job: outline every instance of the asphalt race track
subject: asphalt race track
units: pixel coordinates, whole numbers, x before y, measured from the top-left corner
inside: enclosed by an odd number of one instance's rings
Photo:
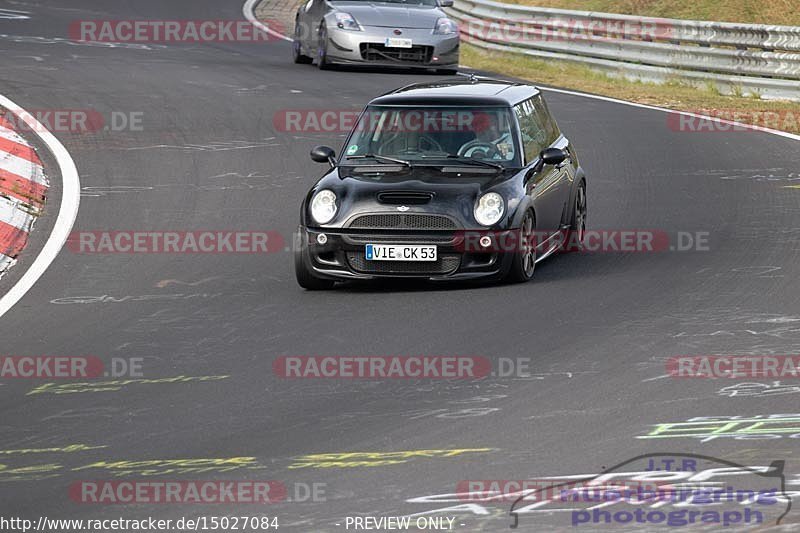
[[[76,161],[83,191],[75,231],[270,230],[284,235],[287,249],[269,254],[81,254],[65,248],[29,293],[0,319],[3,355],[93,355],[103,360],[141,358],[142,379],[116,386],[34,390],[49,380],[3,379],[0,383],[0,509],[2,516],[63,518],[277,516],[283,531],[343,531],[347,516],[405,516],[461,505],[429,516],[455,516],[455,531],[506,531],[512,501],[477,506],[408,500],[454,492],[459,481],[516,479],[595,474],[644,453],[702,454],[753,467],[785,459],[787,485],[800,479],[796,440],[784,431],[778,438],[644,439],[657,425],[703,417],[756,417],[799,412],[800,389],[784,379],[780,393],[732,394],[720,390],[738,382],[665,377],[665,359],[684,354],[794,354],[800,352],[800,309],[798,303],[800,190],[786,187],[800,180],[798,141],[760,132],[681,132],[670,128],[664,112],[555,92],[545,93],[559,124],[576,145],[588,176],[589,230],[654,230],[707,236],[707,250],[558,255],[538,265],[534,282],[523,285],[393,283],[346,285],[329,292],[305,292],[296,285],[289,248],[302,197],[324,169],[307,157],[314,144],[341,147],[342,134],[276,132],[273,115],[287,109],[357,109],[372,97],[409,82],[438,79],[434,74],[353,70],[323,71],[292,63],[288,42],[151,45],[147,48],[95,46],[68,41],[68,25],[77,19],[241,19],[242,0],[5,0],[6,7],[29,12],[30,20],[0,20],[0,92],[26,109],[81,109],[142,114],[142,130],[57,135]],[[281,355],[421,355],[481,355],[496,361],[530,358],[528,374],[471,380],[282,379],[273,373],[273,360]],[[107,479],[220,480],[281,480],[292,500],[264,507],[252,504],[79,504],[70,498],[69,487],[78,481]],[[573,529],[563,513],[520,514],[522,530]],[[34,240],[30,254],[51,228],[59,203],[54,201]],[[371,452],[352,461],[306,455]],[[315,483],[325,494],[306,499],[301,492]],[[21,273],[15,271],[0,282],[4,294]],[[799,515],[790,513],[781,527],[789,531]]]

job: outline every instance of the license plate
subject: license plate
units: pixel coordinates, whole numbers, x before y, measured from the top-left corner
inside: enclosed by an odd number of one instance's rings
[[[402,48],[412,48],[412,40],[404,38],[386,38],[385,43],[385,47]]]
[[[437,261],[437,246],[433,245],[406,245],[366,244],[366,259],[373,261]]]

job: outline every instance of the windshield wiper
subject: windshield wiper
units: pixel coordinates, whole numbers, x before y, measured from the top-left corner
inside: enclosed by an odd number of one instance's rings
[[[498,171],[502,171],[506,168],[499,164],[486,161],[480,159],[476,159],[455,154],[448,154],[446,159],[456,159],[460,163],[464,163],[481,166],[488,168],[492,168]]]
[[[364,159],[368,158],[383,162],[400,164],[409,167],[407,168],[412,168],[413,166],[410,162],[405,160],[374,154],[365,154],[361,155],[346,156],[346,159]]]

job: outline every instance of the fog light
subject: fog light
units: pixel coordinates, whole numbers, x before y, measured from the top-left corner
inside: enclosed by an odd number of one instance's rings
[[[479,244],[484,248],[488,248],[492,243],[492,239],[488,236],[482,236],[479,240]]]
[[[326,234],[322,233],[321,233],[317,235],[317,239],[316,239],[318,244],[322,245],[326,244],[328,239]]]

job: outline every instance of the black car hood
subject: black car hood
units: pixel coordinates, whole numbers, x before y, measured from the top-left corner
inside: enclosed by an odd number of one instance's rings
[[[439,169],[419,167],[399,172],[365,172],[355,166],[344,166],[334,169],[320,181],[310,194],[323,189],[330,189],[337,194],[339,209],[335,219],[323,227],[336,228],[346,227],[351,219],[362,214],[389,213],[418,213],[446,215],[455,220],[464,228],[472,228],[476,226],[473,213],[475,203],[480,196],[490,190],[499,191],[508,200],[513,200],[515,188],[509,183],[520,169],[506,170],[500,173],[484,173],[485,169],[466,168],[460,167],[461,173],[452,172],[444,173]],[[378,197],[382,193],[430,193],[431,200],[423,203],[396,201]],[[370,165],[370,169],[375,169],[376,165]]]
[[[427,164],[425,167],[416,163],[413,169],[404,169],[400,171],[392,171],[380,172],[383,166],[394,169],[399,167],[389,164],[371,164],[367,165],[360,163],[356,165],[343,164],[331,172],[342,179],[355,179],[364,183],[393,184],[403,182],[418,182],[435,186],[440,185],[447,188],[453,185],[463,185],[472,183],[482,185],[490,184],[504,180],[513,175],[519,169],[509,169],[498,172],[491,168],[453,163],[446,165]]]

